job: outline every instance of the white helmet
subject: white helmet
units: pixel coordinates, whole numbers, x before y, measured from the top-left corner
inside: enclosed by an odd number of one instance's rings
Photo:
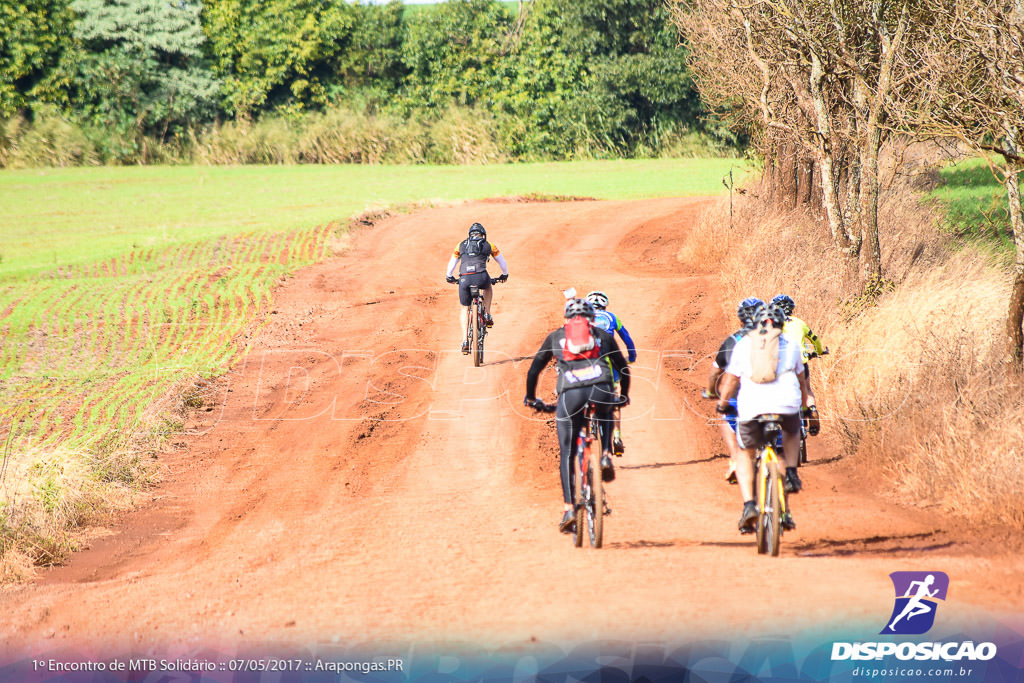
[[[603,310],[608,307],[609,300],[608,296],[603,292],[594,290],[586,295],[586,300],[592,304],[596,308]]]

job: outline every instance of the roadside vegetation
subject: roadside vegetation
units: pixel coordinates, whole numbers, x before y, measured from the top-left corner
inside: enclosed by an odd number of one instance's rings
[[[459,0],[422,6],[295,0],[213,0],[184,3],[142,0],[15,0],[0,11],[6,34],[0,63],[0,167],[175,163],[218,164],[259,163],[464,163],[694,155],[737,150],[738,137],[708,118],[688,76],[686,57],[665,7],[659,0],[603,0],[597,8],[570,0]]]
[[[0,332],[0,444],[0,581],[26,575],[32,565],[60,563],[75,546],[75,526],[96,520],[129,501],[156,474],[155,461],[183,430],[185,410],[213,407],[211,381],[245,353],[245,332],[260,320],[275,285],[290,273],[339,250],[350,218],[366,212],[397,211],[476,198],[534,195],[619,199],[721,193],[723,176],[746,167],[733,159],[543,163],[514,165],[426,167],[321,166],[205,168],[165,167],[6,171],[0,175]]]
[[[808,322],[831,350],[831,355],[811,362],[811,379],[823,416],[822,433],[836,436],[853,472],[901,502],[944,509],[978,523],[1024,524],[1024,459],[1020,448],[1024,440],[1024,384],[1008,362],[1002,335],[1012,252],[1004,244],[994,256],[991,227],[982,219],[966,234],[965,214],[988,212],[1000,186],[990,176],[967,197],[958,185],[963,169],[951,168],[919,175],[914,185],[935,188],[925,194],[907,183],[882,195],[879,225],[887,283],[877,291],[864,293],[857,267],[832,249],[818,213],[799,201],[781,207],[764,185],[754,185],[735,202],[733,226],[725,204],[706,214],[678,255],[686,263],[718,263],[729,299],[723,303],[723,315],[733,320],[736,302],[748,296],[791,295],[797,303],[795,314]]]
[[[1020,66],[1024,61],[1024,5],[1018,0],[903,0],[887,3],[774,0],[745,5],[728,0],[672,1],[673,16],[690,47],[690,71],[705,103],[747,135],[764,166],[763,180],[741,201],[735,230],[728,230],[724,216],[710,216],[680,257],[721,264],[734,298],[784,292],[796,297],[797,310],[836,351],[811,371],[834,425],[861,472],[882,471],[899,499],[939,505],[977,521],[1024,523],[1024,461],[1021,457],[1024,392],[1024,214],[1019,184],[1024,165],[1019,136],[1024,129],[1024,91]],[[984,159],[937,170],[950,156]]]

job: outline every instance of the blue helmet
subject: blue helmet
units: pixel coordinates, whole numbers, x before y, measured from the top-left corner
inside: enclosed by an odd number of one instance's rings
[[[752,327],[758,310],[765,306],[763,301],[755,297],[749,297],[740,302],[737,311],[737,315],[744,327]]]
[[[779,306],[784,310],[786,317],[791,316],[795,308],[795,301],[790,296],[783,294],[778,294],[770,302]]]

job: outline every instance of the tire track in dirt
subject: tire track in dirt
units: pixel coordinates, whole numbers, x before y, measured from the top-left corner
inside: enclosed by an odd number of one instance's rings
[[[621,637],[631,641],[763,634],[781,614],[792,633],[881,620],[892,606],[887,573],[902,569],[942,569],[958,582],[957,602],[948,611],[966,620],[1021,606],[1022,585],[1013,554],[984,549],[984,539],[931,511],[901,508],[875,495],[857,479],[855,465],[832,457],[826,436],[814,441],[805,490],[794,502],[799,529],[784,538],[781,559],[757,557],[750,538],[737,535],[738,494],[721,480],[726,465],[709,406],[698,398],[713,353],[733,321],[723,320],[711,264],[679,265],[675,252],[707,200],[665,199],[640,202],[478,203],[395,217],[355,235],[349,252],[301,271],[278,290],[273,314],[251,339],[247,357],[219,383],[223,405],[193,418],[186,447],[166,458],[167,479],[144,506],[95,538],[68,566],[43,573],[35,584],[3,590],[0,623],[8,656],[73,647],[84,652],[186,652],[209,646],[226,653],[269,645],[294,649],[323,643],[458,642],[525,648],[538,641],[569,643]],[[553,426],[520,406],[529,358],[560,318],[562,288],[606,290],[640,347],[632,405],[624,414],[627,451],[608,490],[613,511],[606,524],[608,548],[578,551],[554,529],[561,510]],[[486,367],[476,369],[460,353],[455,290],[440,279],[451,249],[475,219],[483,223],[509,261],[512,277],[497,289]],[[756,593],[748,578],[757,576],[769,590]],[[551,371],[541,380],[550,397]]]

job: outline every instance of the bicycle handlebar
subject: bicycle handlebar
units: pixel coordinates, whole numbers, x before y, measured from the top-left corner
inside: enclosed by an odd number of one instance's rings
[[[829,349],[826,347],[824,351],[820,353],[815,352],[811,352],[808,356],[808,360],[815,358],[818,358],[824,356],[829,355]]]

